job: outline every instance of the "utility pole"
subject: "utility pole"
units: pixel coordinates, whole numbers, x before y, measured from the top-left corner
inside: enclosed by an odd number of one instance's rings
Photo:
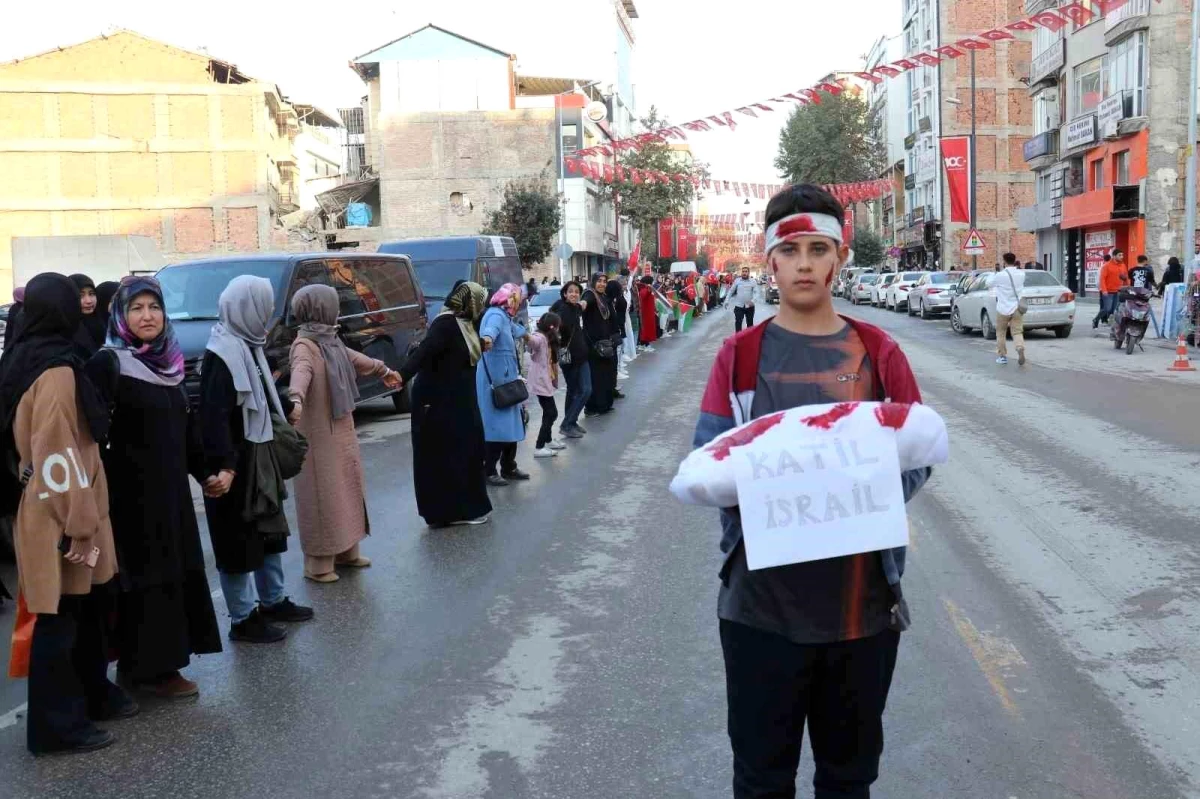
[[[1200,89],[1200,66],[1198,62],[1197,43],[1200,38],[1200,2],[1193,0],[1192,5],[1191,37],[1187,50],[1190,55],[1190,88],[1188,98],[1188,137],[1186,146],[1185,215],[1184,244],[1183,262],[1188,265],[1194,257],[1195,242],[1197,191],[1197,155],[1196,151],[1197,129],[1197,94]],[[1186,276],[1190,266],[1184,268]]]
[[[975,230],[977,225],[976,198],[977,192],[976,141],[976,54],[973,48],[970,53],[971,130],[969,144],[969,151],[970,209],[970,224],[971,230]],[[978,270],[978,255],[972,255],[972,271]],[[1193,64],[1193,74],[1195,69]]]
[[[565,146],[563,130],[563,124],[562,103],[564,94],[555,97],[556,113],[556,121],[558,129],[558,164],[559,179],[558,186],[561,209],[560,210],[560,219],[559,278],[564,286],[568,280],[566,262],[562,255],[565,249],[566,237],[565,154]]]

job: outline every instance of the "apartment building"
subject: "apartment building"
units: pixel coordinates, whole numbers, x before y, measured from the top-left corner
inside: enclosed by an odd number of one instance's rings
[[[891,180],[893,190],[881,198],[865,205],[870,216],[869,228],[882,238],[886,250],[898,246],[899,229],[907,227],[905,185],[907,153],[905,142],[909,132],[910,96],[907,83],[901,80],[886,80],[867,87],[869,110],[876,125],[875,138],[880,147],[886,151],[886,166],[878,177]],[[904,37],[900,34],[882,37],[874,44],[865,61],[864,71],[869,72],[879,66],[893,63],[904,57]],[[896,267],[896,259],[889,257],[888,266]]]
[[[293,143],[301,128],[295,110],[273,83],[256,81],[230,63],[158,42],[130,31],[120,31],[81,43],[0,65],[0,209],[0,294],[11,290],[11,238],[18,236],[133,234],[151,237],[167,259],[225,251],[247,251],[281,246],[285,240],[277,220],[296,206],[298,172]]]
[[[1186,139],[1186,87],[1189,76],[1189,8],[1175,0],[1130,0],[1104,18],[1092,4],[1093,16],[1053,32],[1041,29],[1035,37],[1029,73],[1029,92],[1033,99],[1035,134],[1025,145],[1024,157],[1035,178],[1035,198],[1018,212],[1021,229],[1036,234],[1038,258],[1080,294],[1096,294],[1100,267],[1111,249],[1121,247],[1133,258],[1146,253],[1161,271],[1170,255],[1182,255],[1184,143]],[[1057,8],[1057,0],[1028,0],[1026,10],[1030,13]]]
[[[908,267],[938,269],[942,263],[941,236],[943,215],[938,135],[941,125],[941,91],[939,67],[923,65],[887,82],[900,84],[906,111],[904,125],[904,214],[896,218],[894,244],[901,251],[900,264]],[[904,0],[902,16],[902,44],[904,57],[930,51],[939,46],[939,6],[949,5],[935,0]]]

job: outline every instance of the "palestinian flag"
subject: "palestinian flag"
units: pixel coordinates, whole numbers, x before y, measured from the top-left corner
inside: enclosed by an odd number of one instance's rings
[[[695,307],[685,303],[681,303],[678,309],[679,328],[680,332],[687,332],[690,328],[695,315],[694,313]]]

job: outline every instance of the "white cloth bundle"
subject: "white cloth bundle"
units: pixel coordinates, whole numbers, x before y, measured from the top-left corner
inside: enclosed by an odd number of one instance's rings
[[[945,423],[938,413],[925,405],[871,402],[846,403],[802,406],[760,417],[725,433],[688,455],[682,462],[670,486],[671,492],[683,503],[717,507],[732,507],[738,505],[738,495],[731,450],[757,442],[766,447],[787,443],[797,430],[803,428],[829,438],[830,443],[866,425],[895,428],[901,472],[945,463],[948,458],[948,437]]]

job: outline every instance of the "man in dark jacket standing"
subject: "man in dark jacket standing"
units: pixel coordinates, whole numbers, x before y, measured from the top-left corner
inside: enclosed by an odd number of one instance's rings
[[[726,672],[729,732],[734,756],[733,794],[738,799],[754,797],[793,797],[803,732],[807,724],[816,764],[815,797],[868,797],[883,749],[882,716],[908,611],[900,589],[905,549],[872,552],[756,570],[748,569],[738,509],[722,510],[724,562],[717,608]],[[717,356],[703,399],[693,445],[700,447],[736,425],[773,412],[808,404],[889,399],[896,402],[920,402],[920,393],[908,363],[895,341],[875,327],[836,314],[829,285],[850,254],[842,239],[844,212],[840,203],[821,187],[796,184],[772,198],[766,212],[766,256],[780,290],[779,314],[728,339]],[[928,478],[930,469],[902,473],[906,501]]]

